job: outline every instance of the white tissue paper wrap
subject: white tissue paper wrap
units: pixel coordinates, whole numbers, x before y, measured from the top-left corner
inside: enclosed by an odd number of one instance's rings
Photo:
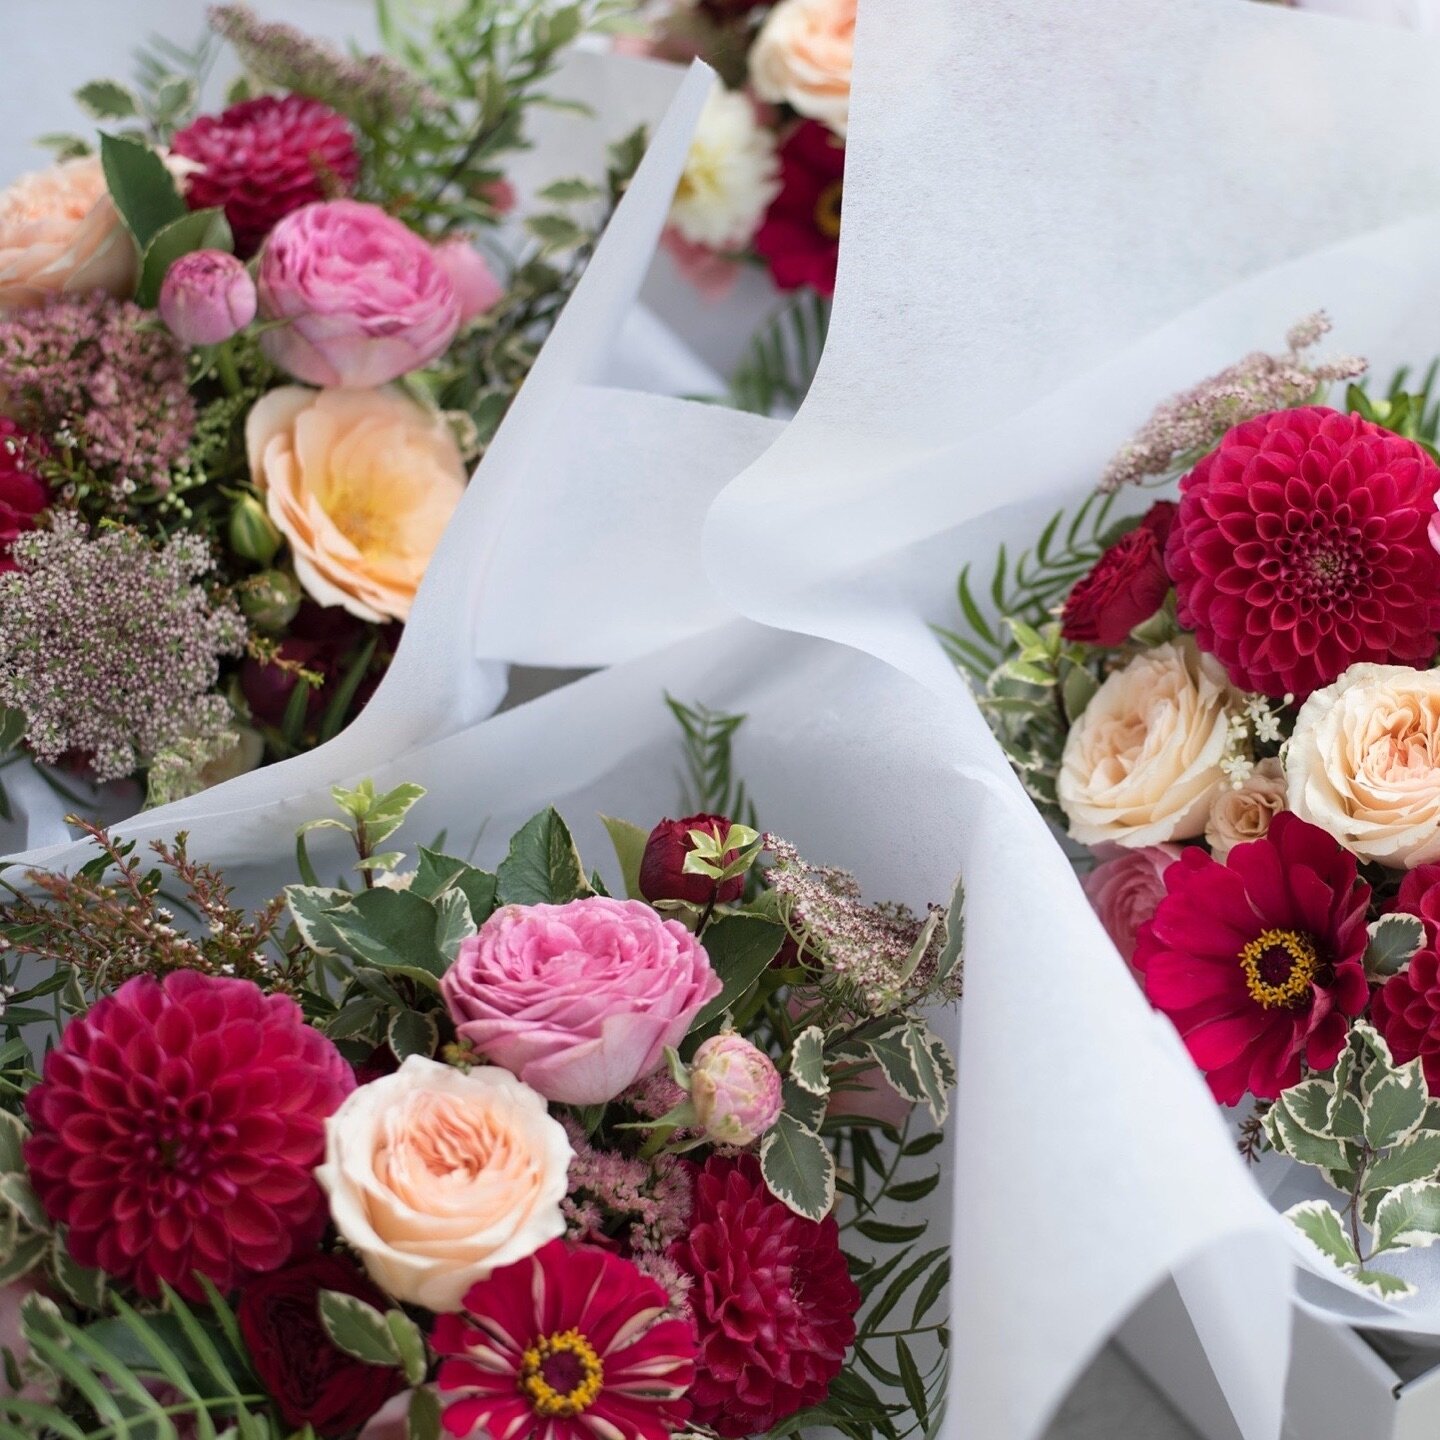
[[[127,824],[138,838],[188,828],[195,851],[229,866],[251,892],[284,878],[294,825],[325,811],[330,782],[415,780],[430,787],[411,833],[424,840],[441,828],[491,862],[513,827],[547,802],[562,807],[589,858],[604,855],[597,810],[644,821],[673,807],[676,745],[660,691],[749,715],[735,757],[767,824],[817,859],[851,865],[875,897],[941,899],[960,869],[969,888],[959,1095],[943,1157],[952,1183],[926,1203],[933,1228],[954,1244],[952,1409],[942,1439],[1031,1440],[1096,1348],[1149,1290],[1176,1273],[1246,1440],[1277,1440],[1296,1273],[1309,1265],[1255,1180],[1172,1028],[1145,1004],[928,627],[954,623],[953,577],[967,558],[986,566],[1001,538],[1027,545],[1056,506],[1076,501],[1155,403],[1257,347],[1276,348],[1289,324],[1323,304],[1337,319],[1336,346],[1370,354],[1378,372],[1440,349],[1440,171],[1424,138],[1440,133],[1440,43],[1421,36],[1234,0],[1092,0],[1079,6],[984,0],[879,0],[862,6],[847,174],[846,237],[830,344],[811,398],[791,425],[594,385],[599,359],[658,231],[705,81],[687,80],[631,194],[440,548],[395,665],[364,716],[332,745]],[[495,660],[613,667],[489,720]],[[1439,1330],[1434,1309],[1382,1307],[1317,1274],[1301,1277],[1305,1304],[1414,1331]]]

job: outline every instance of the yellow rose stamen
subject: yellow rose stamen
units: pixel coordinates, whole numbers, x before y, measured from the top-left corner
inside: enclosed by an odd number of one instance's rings
[[[1245,974],[1247,988],[1251,996],[1264,1008],[1293,1007],[1307,997],[1320,963],[1314,943],[1306,934],[1290,930],[1266,929],[1242,949],[1238,957]]]
[[[588,1340],[574,1328],[537,1339],[523,1354],[518,1384],[537,1415],[544,1417],[573,1417],[581,1414],[596,1402],[603,1390],[604,1372],[603,1362]]]

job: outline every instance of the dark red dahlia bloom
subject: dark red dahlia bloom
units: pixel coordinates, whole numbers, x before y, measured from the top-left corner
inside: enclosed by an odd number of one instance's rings
[[[1167,545],[1166,564],[1177,589],[1179,622],[1196,633],[1200,648],[1217,656],[1237,686],[1275,697],[1292,694],[1300,701],[1359,661],[1427,666],[1440,644],[1440,558],[1426,536],[1440,482],[1440,469],[1419,445],[1360,418],[1320,406],[1268,413],[1234,428],[1181,482],[1180,511]]]
[[[1137,527],[1124,535],[1105,551],[1091,571],[1076,584],[1065,601],[1062,616],[1063,637],[1076,642],[1110,647],[1122,645],[1135,627],[1152,617],[1162,606],[1171,586],[1164,564],[1165,545],[1178,509],[1173,502],[1156,501]]]
[[[51,498],[48,485],[34,470],[35,463],[46,454],[45,444],[10,419],[0,416],[0,573],[17,568],[10,554],[12,544],[22,533],[35,528],[38,516],[48,508]]]
[[[776,285],[784,291],[808,286],[828,297],[834,292],[839,253],[845,146],[825,125],[813,120],[800,123],[780,147],[782,189],[767,213],[753,241],[755,250],[767,260]]]
[[[697,1421],[730,1438],[761,1434],[793,1413],[823,1400],[854,1342],[861,1294],[850,1277],[833,1217],[818,1223],[797,1216],[771,1194],[752,1155],[731,1159],[712,1157],[697,1174],[691,1229],[670,1251],[671,1257],[695,1281],[689,1298],[700,1338],[699,1368],[691,1394]]]
[[[320,1254],[248,1282],[237,1306],[237,1318],[252,1367],[289,1427],[299,1429],[308,1424],[322,1437],[339,1437],[365,1424],[405,1383],[399,1370],[356,1360],[331,1342],[320,1315],[319,1293],[329,1290],[351,1295],[382,1311],[389,1307],[387,1299],[354,1265],[338,1256]]]
[[[647,840],[639,872],[639,888],[644,898],[653,903],[662,900],[682,900],[697,905],[706,905],[713,899],[722,904],[732,904],[744,894],[744,876],[733,877],[718,887],[707,875],[684,872],[684,861],[694,847],[690,837],[692,831],[700,831],[722,841],[732,822],[724,816],[702,813],[678,820],[664,819],[654,828]],[[724,854],[724,863],[729,864],[737,858],[739,851],[731,850]]]
[[[358,176],[360,163],[353,134],[345,117],[319,101],[295,94],[263,96],[232,105],[218,116],[202,116],[173,136],[171,150],[201,166],[187,180],[186,201],[191,209],[223,208],[234,235],[236,253],[244,259],[254,254],[277,220],[306,204],[349,192]]]
[[[1425,929],[1424,942],[1405,971],[1388,979],[1371,998],[1371,1019],[1400,1064],[1421,1057],[1429,1091],[1440,1096],[1440,864],[1420,866],[1406,874],[1391,909],[1420,917]]]
[[[461,1312],[438,1317],[431,1339],[442,1358],[437,1381],[442,1400],[444,1428],[455,1437],[485,1436],[497,1440],[664,1440],[687,1420],[691,1409],[684,1397],[694,1377],[695,1340],[684,1321],[657,1319],[670,1302],[663,1288],[628,1260],[598,1248],[554,1240],[523,1261],[498,1269],[466,1293]]]
[[[24,1150],[34,1189],[51,1220],[69,1227],[68,1246],[80,1264],[99,1268],[153,1297],[164,1281],[189,1298],[203,1298],[197,1272],[226,1292],[247,1276],[274,1270],[316,1242],[327,1220],[326,1200],[311,1171],[324,1155],[324,1121],[354,1087],[353,1073],[328,1039],[304,1023],[299,1007],[286,996],[268,996],[250,982],[177,970],[161,980],[134,977],[68,1026],[25,1104],[34,1131]]]
[[[1139,932],[1133,961],[1152,1003],[1173,1021],[1219,1102],[1234,1105],[1247,1093],[1271,1100],[1302,1077],[1302,1063],[1319,1072],[1332,1066],[1346,1041],[1350,1018],[1363,1012],[1369,995],[1363,966],[1370,888],[1358,877],[1356,859],[1324,831],[1287,812],[1276,816],[1266,837],[1234,847],[1223,866],[1198,847],[1189,847],[1165,872],[1166,893],[1151,920]]]

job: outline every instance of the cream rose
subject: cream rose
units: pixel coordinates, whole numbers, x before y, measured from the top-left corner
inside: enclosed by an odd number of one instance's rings
[[[291,545],[298,580],[321,605],[338,605],[365,620],[406,619],[431,556],[464,491],[466,474],[460,452],[447,423],[396,388],[318,390],[289,385],[270,391],[251,409],[245,429],[252,480],[265,492],[269,516]]]
[[[1147,649],[1105,680],[1067,736],[1058,784],[1058,796],[1073,838],[1089,846],[1108,841],[1127,847],[1151,846],[1202,834],[1213,800],[1228,778],[1220,765],[1227,751],[1229,718],[1239,699],[1216,662],[1187,641]]]
[[[358,1252],[371,1278],[395,1298],[437,1311],[455,1311],[469,1288],[496,1268],[519,1261],[565,1231],[561,1209],[572,1151],[563,1127],[549,1115],[543,1098],[504,1069],[485,1067],[464,1071],[413,1055],[393,1074],[357,1088],[327,1121],[327,1157],[315,1175],[330,1197],[331,1214],[338,1231]]]
[[[1248,779],[1238,786],[1226,785],[1215,796],[1205,828],[1205,838],[1215,858],[1223,861],[1234,846],[1265,837],[1275,815],[1286,808],[1286,781],[1281,761],[1272,757],[1258,762]]]
[[[1360,858],[1396,868],[1411,868],[1440,858],[1440,671],[1418,671],[1408,667],[1362,663],[1351,666],[1331,685],[1313,693],[1301,707],[1285,758],[1289,808],[1323,829]]]
[[[750,79],[758,97],[769,102],[788,104],[800,114],[819,120],[844,137],[848,124],[857,0],[782,0],[769,15],[750,52]]]
[[[99,158],[85,157],[63,162],[41,172],[25,175],[0,194],[0,314],[34,306],[57,294],[103,290],[120,298],[131,294],[139,269],[135,247],[109,197]]]

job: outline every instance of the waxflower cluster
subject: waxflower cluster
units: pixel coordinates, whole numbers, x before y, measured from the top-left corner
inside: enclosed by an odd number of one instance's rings
[[[436,17],[386,28],[392,53],[354,57],[234,3],[212,7],[213,44],[230,44],[246,73],[214,107],[199,105],[203,71],[162,73],[182,52],[146,56],[144,88],[97,80],[77,93],[99,133],[47,138],[61,150],[57,162],[0,190],[0,572],[21,572],[0,603],[4,755],[62,768],[56,787],[138,777],[158,804],[332,738],[363,706],[389,664],[426,568],[480,458],[638,161],[644,136],[620,137],[603,181],[564,180],[502,245],[496,228],[516,204],[506,170],[565,45],[611,9],[603,0],[557,22],[540,10]],[[185,554],[184,598],[166,575]],[[157,589],[131,585],[149,566],[162,577]]]
[[[948,638],[1032,796],[1087,854],[1083,883],[1100,919],[1154,1006],[1169,1017],[1222,1105],[1251,1105],[1250,1137],[1323,1170],[1357,1220],[1326,1241],[1330,1207],[1307,1201],[1291,1217],[1337,1264],[1381,1295],[1403,1294],[1408,1285],[1371,1261],[1424,1239],[1424,1225],[1403,1239],[1388,1217],[1440,1193],[1440,1172],[1419,1154],[1386,1159],[1422,1131],[1427,1095],[1440,1094],[1440,591],[1440,475],[1428,389],[1407,395],[1400,380],[1378,401],[1352,383],[1337,408],[1321,403],[1331,382],[1361,374],[1362,362],[1304,360],[1327,327],[1321,315],[1295,328],[1285,357],[1252,356],[1164,405],[1107,470],[1099,496],[1085,501],[1064,554],[1051,549],[1052,526],[1004,620],[1010,636],[999,642],[962,581],[970,632]],[[1415,1097],[1415,1113],[1392,1133],[1367,1107],[1385,1077]],[[1178,488],[1127,519],[1116,519],[1115,487],[1147,477]],[[1302,1114],[1304,1098],[1321,1101],[1323,1113]]]
[[[894,1427],[916,1412],[914,1395],[881,1395],[863,1375],[915,1359],[943,1328],[923,1316],[943,1295],[943,1252],[852,1255],[836,1212],[851,1197],[872,1241],[892,1245],[898,1217],[939,1180],[912,1170],[938,1137],[909,1135],[917,1103],[944,1121],[954,1066],[922,1013],[951,993],[959,962],[959,912],[934,911],[925,928],[926,966],[857,1026],[852,1001],[863,930],[834,923],[781,875],[826,875],[785,843],[710,811],[642,830],[610,818],[622,898],[608,894],[554,810],[533,817],[492,872],[434,850],[384,850],[424,792],[410,785],[382,795],[368,784],[334,793],[356,853],[357,888],[296,883],[251,920],[233,907],[221,875],[175,846],[155,846],[163,871],[97,829],[98,859],[75,876],[32,874],[33,892],[0,921],[0,967],[9,981],[42,958],[64,985],[55,1034],[27,1038],[38,1074],[0,1114],[0,1305],[19,1313],[0,1413],[40,1435],[101,1433],[119,1393],[135,1425],[208,1423],[264,1434],[513,1436],[760,1437],[797,1415]],[[177,881],[202,926],[182,936],[161,893]],[[902,1270],[873,1321],[866,1317],[863,1278]],[[885,1178],[842,1180],[837,1162],[859,1144]],[[877,926],[878,972],[893,971],[895,937]],[[40,1015],[22,990],[7,1035]],[[940,1404],[943,1365],[925,1383],[926,1407]],[[857,888],[845,882],[845,914],[863,915]],[[197,1352],[195,1335],[228,1337]]]

